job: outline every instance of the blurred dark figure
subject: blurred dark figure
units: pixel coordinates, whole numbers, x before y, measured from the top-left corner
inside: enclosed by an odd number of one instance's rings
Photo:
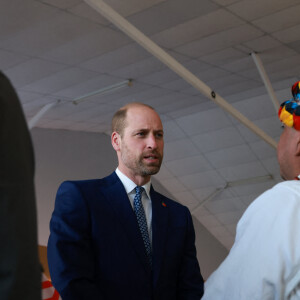
[[[28,300],[34,300],[41,299],[41,271],[38,257],[36,211],[35,196],[33,179],[34,175],[34,162],[33,149],[29,133],[22,109],[17,96],[10,82],[4,74],[0,72],[0,244],[0,299],[3,300]]]

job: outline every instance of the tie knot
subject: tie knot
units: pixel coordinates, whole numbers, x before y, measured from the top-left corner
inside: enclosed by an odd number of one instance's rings
[[[135,189],[135,191],[137,195],[141,195],[144,189],[144,188],[140,186],[136,186]]]

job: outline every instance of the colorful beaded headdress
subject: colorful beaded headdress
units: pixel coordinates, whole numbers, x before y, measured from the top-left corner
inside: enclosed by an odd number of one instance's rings
[[[279,109],[278,114],[280,121],[289,127],[293,127],[297,130],[300,130],[300,80],[293,85],[291,90],[292,90],[293,99],[289,100],[286,101],[282,103]]]

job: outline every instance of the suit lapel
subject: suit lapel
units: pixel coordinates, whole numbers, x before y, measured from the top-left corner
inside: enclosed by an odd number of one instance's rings
[[[109,201],[116,214],[116,220],[121,223],[122,227],[129,239],[132,246],[136,251],[137,255],[148,273],[150,270],[147,260],[145,248],[135,215],[129,200],[125,189],[123,185],[116,174],[114,173],[108,177],[111,180],[111,184],[107,185],[107,193]]]
[[[150,196],[151,194],[152,208],[152,238],[153,260],[153,282],[154,286],[155,286],[159,277],[159,274],[163,258],[164,251],[167,238],[168,216],[168,207],[159,194],[155,192],[151,186]]]

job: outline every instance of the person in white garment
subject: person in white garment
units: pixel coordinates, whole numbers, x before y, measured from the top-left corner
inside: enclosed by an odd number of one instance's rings
[[[281,176],[285,181],[277,184],[258,197],[248,208],[237,225],[237,230],[235,242],[228,256],[216,271],[210,276],[205,284],[205,292],[202,300],[217,300],[221,299],[236,300],[276,300],[287,299],[291,300],[300,299],[300,173],[300,95],[299,90],[300,82],[296,82],[292,87],[293,99],[282,103],[278,115],[284,127],[277,148],[277,156],[280,167]]]

